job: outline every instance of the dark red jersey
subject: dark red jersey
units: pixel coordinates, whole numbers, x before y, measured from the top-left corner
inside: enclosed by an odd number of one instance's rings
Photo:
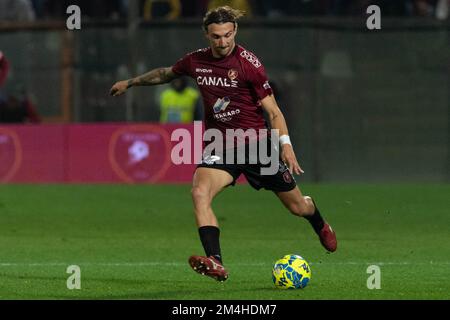
[[[205,129],[215,128],[221,130],[224,134],[226,129],[253,129],[257,130],[266,128],[260,101],[268,95],[272,95],[272,90],[269,84],[264,67],[255,55],[237,44],[232,52],[224,58],[214,58],[211,48],[201,49],[188,54],[177,62],[172,68],[173,72],[179,75],[186,75],[195,79],[202,94],[205,111]]]

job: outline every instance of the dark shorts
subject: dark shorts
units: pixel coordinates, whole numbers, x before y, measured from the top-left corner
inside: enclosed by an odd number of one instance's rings
[[[238,164],[236,160],[234,164],[217,163],[218,161],[211,160],[211,157],[207,157],[196,167],[212,168],[222,170],[228,172],[233,177],[233,181],[230,185],[234,186],[238,178],[243,174],[251,186],[257,190],[262,188],[276,192],[284,192],[293,190],[296,186],[296,182],[295,179],[288,169],[284,162],[280,158],[279,161],[278,170],[273,175],[261,175],[261,168],[268,167],[270,165],[262,165],[259,161],[255,164],[249,164],[248,154],[246,156],[246,160],[244,164]]]

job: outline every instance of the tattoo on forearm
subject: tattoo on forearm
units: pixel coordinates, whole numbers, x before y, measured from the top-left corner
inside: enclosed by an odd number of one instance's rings
[[[159,68],[150,71],[134,79],[130,80],[128,85],[148,86],[160,84],[170,82],[173,78],[173,76],[168,72],[166,68]]]
[[[131,80],[128,80],[127,89],[128,89],[133,86],[133,79],[129,79]]]
[[[159,69],[158,71],[160,78],[160,79],[162,82],[166,82],[170,80],[169,79],[168,75],[166,71],[166,69],[162,68],[163,69]]]

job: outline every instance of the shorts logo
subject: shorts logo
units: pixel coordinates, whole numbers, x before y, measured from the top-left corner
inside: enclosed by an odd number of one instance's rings
[[[283,180],[287,183],[292,183],[293,179],[292,181],[292,177],[289,171],[285,171],[283,174]]]
[[[178,143],[172,147],[171,156],[172,163],[176,165],[183,164],[212,164],[216,165],[221,164],[255,164],[260,163],[260,175],[265,176],[275,176],[281,182],[283,171],[280,170],[280,155],[278,149],[274,147],[279,144],[279,129],[270,129],[270,140],[268,129],[257,129],[251,128],[244,130],[242,128],[221,130],[213,127],[205,130],[201,121],[194,121],[193,135],[190,131],[185,128],[177,128],[172,132],[170,140]],[[238,114],[239,109],[216,114],[214,116],[219,116],[219,121],[228,121],[228,119]],[[152,148],[152,151],[158,149]]]
[[[221,157],[219,156],[214,155],[210,155],[206,157],[205,157],[202,162],[204,164],[211,165],[220,160],[221,160]]]
[[[238,71],[234,69],[230,69],[228,72],[228,76],[230,79],[231,80],[235,80],[238,76]]]
[[[271,88],[271,87],[268,81],[267,81],[263,84],[263,88],[267,90]]]

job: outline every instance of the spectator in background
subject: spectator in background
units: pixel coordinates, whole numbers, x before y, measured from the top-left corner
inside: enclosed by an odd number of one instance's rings
[[[450,9],[450,0],[438,0],[437,4],[436,5],[436,18],[440,20],[444,20],[448,18]]]
[[[35,20],[35,14],[30,0],[0,0],[0,22],[8,21],[11,22],[29,22]]]
[[[424,17],[430,17],[434,16],[435,12],[435,7],[437,3],[437,0],[412,0],[411,8],[410,10],[412,11],[412,15]]]
[[[41,118],[37,112],[35,107],[28,97],[27,98],[24,94],[19,97],[11,94],[7,96],[6,100],[0,100],[0,123],[41,123]]]
[[[149,21],[156,18],[163,18],[169,20],[174,20],[180,17],[181,13],[181,5],[180,0],[145,0],[143,10],[143,17],[145,21]]]
[[[196,120],[202,120],[201,112],[202,108],[199,97],[199,92],[195,89],[187,86],[187,80],[183,77],[175,79],[170,83],[170,87],[162,92],[160,96],[160,123],[190,123]]]
[[[0,104],[2,104],[6,102],[7,97],[5,91],[4,93],[3,85],[5,84],[9,71],[9,63],[2,51],[0,51]]]
[[[44,17],[45,13],[45,9],[47,1],[48,0],[31,0],[31,2],[33,9],[34,10],[36,19],[41,19]]]
[[[2,51],[0,51],[0,90],[6,81],[9,71],[9,63],[6,58]]]
[[[37,112],[35,107],[31,101],[26,95],[24,90],[22,89],[15,94],[10,94],[3,91],[3,88],[9,72],[9,63],[2,51],[0,51],[0,123],[19,123],[28,122],[37,123],[41,122],[41,119]]]

